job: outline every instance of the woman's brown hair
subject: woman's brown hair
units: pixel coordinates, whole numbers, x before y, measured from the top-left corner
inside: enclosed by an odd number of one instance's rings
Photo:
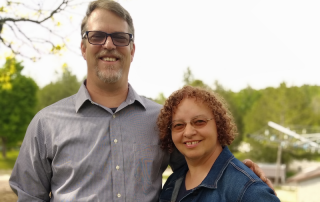
[[[221,146],[230,145],[234,139],[237,133],[237,129],[232,116],[227,107],[225,101],[221,98],[215,93],[200,88],[188,86],[184,86],[183,88],[172,93],[165,103],[158,116],[157,125],[158,125],[161,144],[161,149],[168,150],[170,153],[174,151],[175,146],[172,140],[171,131],[169,127],[172,121],[172,117],[174,114],[181,101],[186,98],[193,98],[197,101],[207,106],[212,112],[216,123],[218,136],[218,140]]]

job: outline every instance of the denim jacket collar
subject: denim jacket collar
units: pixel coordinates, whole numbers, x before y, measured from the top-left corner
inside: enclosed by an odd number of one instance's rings
[[[217,187],[218,182],[222,175],[224,171],[227,167],[231,160],[235,158],[234,157],[232,153],[230,151],[226,145],[214,163],[211,169],[206,177],[203,181],[199,186],[203,186],[216,189]]]
[[[212,189],[217,189],[217,186],[218,182],[222,175],[224,171],[227,167],[230,162],[234,157],[232,153],[230,151],[226,145],[214,163],[205,179],[203,180],[201,184],[196,187],[192,189],[191,193],[195,192],[198,188],[203,187],[211,188]],[[174,185],[174,187],[171,199],[173,201],[175,201],[179,191],[182,182],[188,170],[188,169],[187,165],[180,169],[179,170],[179,175],[177,175],[175,179],[171,179]]]

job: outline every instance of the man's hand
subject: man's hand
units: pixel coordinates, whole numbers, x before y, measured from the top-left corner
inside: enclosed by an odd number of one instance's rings
[[[271,181],[265,176],[265,174],[259,166],[255,163],[249,159],[245,159],[243,162],[246,166],[250,168],[259,178],[260,176],[260,179],[268,185],[275,193],[277,195],[273,187],[273,185]]]

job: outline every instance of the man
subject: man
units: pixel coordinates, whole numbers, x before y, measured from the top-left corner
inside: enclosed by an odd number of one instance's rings
[[[107,0],[98,0],[90,3],[85,17],[81,26],[81,34],[82,38],[81,47],[82,54],[87,63],[87,79],[80,88],[77,94],[62,100],[40,111],[33,119],[28,128],[17,160],[10,179],[10,185],[21,201],[127,201],[157,201],[162,185],[162,174],[169,162],[173,170],[185,163],[183,158],[177,151],[170,156],[159,148],[159,140],[156,129],[156,120],[161,106],[137,94],[128,82],[129,69],[135,53],[134,34],[133,23],[129,13],[120,5],[116,2]]]

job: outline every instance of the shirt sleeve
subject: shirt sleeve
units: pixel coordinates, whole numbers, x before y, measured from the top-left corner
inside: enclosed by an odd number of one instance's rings
[[[280,202],[279,198],[275,195],[274,191],[263,182],[257,182],[255,183],[254,183],[250,186],[245,191],[241,200],[239,201],[246,202],[257,202],[255,201],[264,202]]]
[[[169,163],[170,166],[173,171],[173,172],[180,168],[181,167],[186,164],[186,161],[183,155],[175,148],[173,152],[170,154],[170,158]]]
[[[31,122],[28,128],[22,144],[20,150],[19,154],[14,167],[10,178],[9,183],[12,189],[18,196],[18,201],[50,201],[49,194],[51,190],[51,178],[52,174],[51,167],[51,160],[47,157],[46,144],[44,137],[43,130],[41,122],[39,112]]]

